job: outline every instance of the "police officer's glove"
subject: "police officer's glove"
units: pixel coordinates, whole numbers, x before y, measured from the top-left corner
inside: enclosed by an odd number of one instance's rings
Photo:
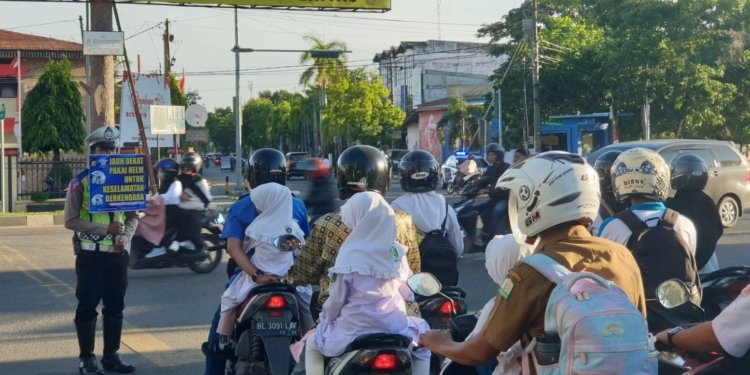
[[[111,222],[108,227],[107,232],[109,234],[113,235],[117,235],[121,234],[123,230],[122,225],[118,222]]]

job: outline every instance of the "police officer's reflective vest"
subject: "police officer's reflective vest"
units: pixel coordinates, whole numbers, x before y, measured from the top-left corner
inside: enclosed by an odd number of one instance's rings
[[[79,216],[81,219],[95,223],[106,225],[110,224],[112,220],[116,220],[122,225],[124,225],[124,216],[122,212],[108,213],[90,213],[90,206],[89,171],[85,170],[75,177],[79,180],[83,187],[83,198]],[[83,243],[98,243],[101,245],[112,246],[114,242],[114,235],[108,234],[104,237],[87,233],[77,232],[78,239]]]

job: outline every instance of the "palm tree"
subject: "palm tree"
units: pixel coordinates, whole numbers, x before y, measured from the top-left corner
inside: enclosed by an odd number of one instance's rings
[[[319,98],[317,129],[313,128],[314,140],[314,147],[316,155],[322,151],[321,142],[321,138],[322,108],[325,104],[325,88],[329,83],[342,75],[346,72],[346,57],[342,52],[335,57],[322,57],[314,56],[311,51],[306,51],[300,57],[300,64],[307,64],[312,62],[312,65],[305,70],[300,78],[300,84],[307,86],[314,80],[317,87],[320,93]],[[344,51],[347,47],[345,43],[337,40],[327,42],[320,38],[314,35],[308,34],[302,38],[311,44],[311,50],[329,50]],[[339,150],[339,146],[337,141],[336,153],[338,154]]]
[[[300,78],[300,84],[307,86],[314,80],[316,85],[323,88],[332,80],[341,75],[346,67],[346,57],[343,53],[334,58],[314,57],[310,51],[306,51],[300,57],[300,64],[307,64],[312,62],[312,65],[305,70]],[[347,47],[345,43],[337,40],[327,42],[317,36],[308,34],[302,38],[311,44],[312,50],[331,50],[344,51]]]

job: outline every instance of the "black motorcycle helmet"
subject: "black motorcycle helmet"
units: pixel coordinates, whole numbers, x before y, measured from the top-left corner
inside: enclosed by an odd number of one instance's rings
[[[174,159],[170,158],[164,158],[155,164],[154,168],[158,170],[163,170],[165,175],[169,179],[174,179],[179,173],[180,169],[180,165]]]
[[[249,158],[246,178],[251,188],[259,186],[266,183],[273,182],[284,185],[286,181],[286,160],[284,155],[278,150],[271,148],[265,148],[255,151]]]
[[[383,153],[375,147],[364,145],[356,145],[348,148],[341,153],[337,162],[337,183],[340,199],[344,200],[349,198],[356,193],[367,191],[375,191],[385,196],[390,184],[390,170],[387,159]]]
[[[706,187],[708,180],[708,167],[706,162],[698,156],[693,154],[682,154],[674,159],[671,163],[671,185],[674,190],[684,190],[701,191]]]
[[[180,163],[180,167],[183,171],[187,169],[193,173],[199,173],[202,169],[202,165],[203,161],[202,158],[199,154],[192,152],[188,152],[183,158]]]
[[[502,163],[504,160],[504,154],[505,152],[503,148],[497,143],[489,143],[485,148],[485,155],[488,155],[490,153],[495,153],[496,157],[496,163]]]
[[[595,161],[593,166],[599,177],[600,188],[603,194],[604,192],[612,194],[612,189],[611,168],[614,162],[623,151],[613,150],[612,151],[608,151],[599,156]]]
[[[400,183],[403,190],[407,192],[418,193],[433,191],[437,188],[439,177],[439,167],[437,162],[433,155],[426,151],[420,150],[416,150],[406,153],[402,158],[398,167],[400,178]]]

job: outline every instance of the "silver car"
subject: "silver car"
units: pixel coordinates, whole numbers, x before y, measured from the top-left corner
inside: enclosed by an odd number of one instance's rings
[[[597,157],[605,152],[613,150],[623,151],[636,147],[641,147],[653,150],[659,153],[668,164],[679,154],[691,153],[703,158],[709,168],[709,180],[704,192],[712,198],[716,204],[723,224],[726,228],[734,226],[750,203],[750,166],[744,156],[740,154],[733,142],[726,141],[675,139],[627,142],[610,145],[597,150],[585,157],[592,166]]]

